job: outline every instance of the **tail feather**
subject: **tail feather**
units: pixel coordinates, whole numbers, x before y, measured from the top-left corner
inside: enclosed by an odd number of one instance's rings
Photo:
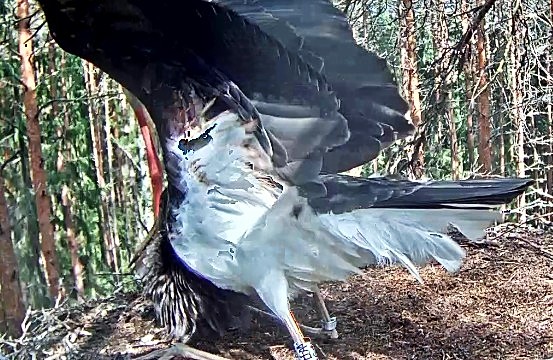
[[[327,189],[327,196],[323,198],[313,198],[307,199],[324,226],[343,247],[369,252],[371,256],[362,256],[354,260],[354,265],[359,267],[377,263],[401,263],[420,281],[416,265],[422,265],[433,259],[437,261],[449,271],[454,272],[458,270],[465,255],[464,250],[452,239],[447,235],[449,226],[453,226],[469,239],[475,240],[484,236],[485,229],[502,218],[497,208],[502,204],[508,203],[523,192],[533,181],[525,179],[502,179],[434,182],[421,182],[401,181],[382,178],[364,179],[338,175],[324,176],[324,184]]]
[[[404,180],[397,180],[385,177],[373,178],[362,178],[335,174],[321,176],[321,180],[327,190],[325,196],[316,195],[309,197],[309,203],[318,213],[344,213],[355,209],[378,208],[424,209],[439,208],[487,208],[508,203],[521,194],[534,182],[530,179],[509,178],[453,181],[430,181],[424,182]]]
[[[458,270],[465,255],[464,250],[446,234],[452,218],[458,217],[458,210],[412,210],[390,209],[361,209],[348,213],[318,215],[324,226],[337,239],[343,242],[343,247],[354,247],[362,251],[367,251],[373,256],[361,256],[354,265],[360,267],[375,264],[388,264],[401,263],[420,281],[416,266],[425,264],[432,259],[436,260],[450,272],[454,272]],[[484,213],[479,217],[474,215],[474,220],[463,224],[462,231],[468,229],[475,234],[488,226],[492,217],[487,211],[479,210],[470,210]]]

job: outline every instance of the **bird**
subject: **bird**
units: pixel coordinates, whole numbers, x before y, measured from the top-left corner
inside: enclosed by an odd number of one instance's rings
[[[510,178],[454,181],[419,181],[386,177],[359,178],[342,173],[374,159],[384,147],[412,135],[415,128],[409,117],[409,106],[401,96],[385,61],[357,45],[345,15],[328,1],[320,0],[186,0],[119,0],[39,0],[54,40],[65,50],[89,61],[107,73],[141,101],[153,119],[161,145],[168,185],[163,195],[160,230],[145,249],[139,274],[161,322],[172,335],[186,342],[205,331],[223,332],[241,325],[251,304],[264,308],[289,331],[297,359],[318,359],[315,349],[290,310],[289,300],[304,292],[316,292],[320,283],[346,280],[365,266],[400,264],[421,282],[418,266],[435,260],[452,273],[459,269],[466,252],[446,233],[451,225],[470,239],[481,237],[485,228],[502,217],[498,208],[521,194],[533,183],[528,179]]]

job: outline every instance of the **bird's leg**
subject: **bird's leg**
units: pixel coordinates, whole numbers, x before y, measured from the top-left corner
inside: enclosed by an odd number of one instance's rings
[[[321,332],[327,335],[332,339],[338,339],[338,333],[336,329],[337,321],[336,317],[331,317],[328,311],[325,303],[321,293],[319,287],[317,287],[313,294],[314,300],[321,316],[323,316],[321,320],[322,324]]]
[[[298,323],[301,330],[306,334],[310,336],[316,337],[321,336],[322,332],[322,328],[316,328],[305,325],[301,323]],[[258,313],[269,317],[275,320],[279,320],[281,319],[277,316],[269,312],[265,311],[253,306],[249,306],[249,308],[253,311]]]
[[[299,325],[295,319],[293,314],[290,310],[287,315],[283,320],[287,328],[291,335],[294,342],[295,360],[319,360],[317,355],[314,347],[310,341],[310,339],[305,337],[302,332]]]

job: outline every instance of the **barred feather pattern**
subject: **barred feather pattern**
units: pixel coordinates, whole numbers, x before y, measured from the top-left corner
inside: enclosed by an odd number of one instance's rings
[[[169,335],[183,342],[193,341],[194,335],[204,335],[208,336],[221,335],[228,331],[248,327],[251,319],[249,311],[246,306],[250,303],[250,299],[245,295],[221,289],[195,273],[177,257],[169,241],[165,224],[163,224],[145,249],[137,264],[136,270],[137,276],[143,285],[143,294],[153,302],[156,318],[168,331]],[[168,217],[167,222],[171,223],[172,217]]]
[[[161,325],[166,327],[170,335],[180,339],[186,343],[196,331],[198,316],[198,304],[193,293],[178,268],[176,268],[164,262],[162,258],[163,249],[162,248],[164,241],[161,234],[158,234],[145,250],[145,255],[142,263],[138,270],[138,274],[139,278],[144,285],[143,292],[153,302],[156,316]]]

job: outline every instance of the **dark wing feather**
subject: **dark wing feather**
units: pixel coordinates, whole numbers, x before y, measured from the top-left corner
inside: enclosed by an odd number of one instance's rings
[[[345,142],[349,135],[346,120],[337,112],[338,101],[323,76],[297,55],[269,36],[254,23],[230,10],[213,3],[199,0],[176,1],[124,0],[39,0],[54,38],[65,50],[90,61],[108,73],[134,94],[145,104],[152,116],[161,138],[182,133],[185,120],[181,115],[190,105],[189,93],[201,90],[200,96],[206,103],[213,96],[221,98],[244,117],[256,117],[257,110],[251,104],[251,100],[268,104],[288,105],[287,115],[302,121],[304,111],[294,115],[295,106],[316,112],[313,132],[324,127],[326,132],[315,141],[310,141],[309,135],[288,131],[283,139],[267,134],[274,148],[278,148],[281,141],[292,143],[302,142],[311,144],[301,152],[291,147],[280,151],[285,161],[276,162],[282,175],[293,183],[305,182],[317,176],[321,170],[323,154],[329,149]],[[262,115],[283,117],[279,110],[273,109]],[[295,154],[293,158],[287,159],[287,152]],[[265,142],[261,130],[259,140]]]
[[[402,138],[409,136],[414,130],[413,124],[404,116],[408,110],[408,105],[399,94],[393,78],[384,60],[372,53],[367,52],[356,44],[345,15],[327,0],[216,0],[221,4],[230,8],[259,25],[261,29],[280,41],[292,51],[297,53],[314,68],[322,70],[341,102],[340,112],[347,120],[351,134],[348,142],[331,150],[324,158],[324,171],[332,173],[344,171],[365,163],[376,157],[381,149]]]
[[[384,177],[374,178],[360,178],[337,174],[321,176],[321,180],[326,190],[325,194],[307,194],[311,206],[319,213],[341,213],[364,208],[399,208],[403,209],[432,208],[442,208],[455,207],[460,204],[470,207],[494,206],[508,203],[521,194],[534,182],[530,179],[509,178],[454,181],[429,181],[423,182],[393,179]]]

